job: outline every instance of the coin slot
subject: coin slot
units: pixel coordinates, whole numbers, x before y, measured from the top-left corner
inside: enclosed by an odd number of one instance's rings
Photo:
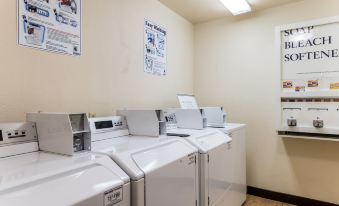
[[[19,135],[15,136],[8,136],[9,139],[22,138],[27,136],[25,135]]]

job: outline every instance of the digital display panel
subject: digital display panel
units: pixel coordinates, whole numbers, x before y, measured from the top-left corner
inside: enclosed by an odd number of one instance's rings
[[[95,122],[95,125],[96,129],[105,129],[112,128],[114,127],[112,121],[102,121],[98,122]]]

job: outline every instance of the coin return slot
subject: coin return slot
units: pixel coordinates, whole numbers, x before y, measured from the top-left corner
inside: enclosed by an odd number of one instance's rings
[[[85,150],[84,135],[82,134],[77,134],[75,135],[74,136],[74,140],[73,144],[74,152],[80,152]]]

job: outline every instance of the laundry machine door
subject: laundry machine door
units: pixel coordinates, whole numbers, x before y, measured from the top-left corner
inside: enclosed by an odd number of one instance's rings
[[[134,159],[139,166],[145,173],[145,205],[150,206],[196,206],[198,203],[198,176],[197,153],[185,144],[181,142],[172,142],[172,143],[148,150],[134,155]]]
[[[208,177],[209,197],[209,205],[218,206],[224,206],[231,205],[228,202],[230,198],[230,189],[232,185],[233,180],[232,151],[231,142],[224,144],[209,151]]]

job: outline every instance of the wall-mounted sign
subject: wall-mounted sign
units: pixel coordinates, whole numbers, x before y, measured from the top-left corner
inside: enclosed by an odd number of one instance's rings
[[[280,57],[282,76],[282,87],[285,92],[299,92],[300,89],[293,87],[286,87],[285,82],[297,82],[293,85],[300,87],[305,87],[306,91],[320,91],[325,90],[330,91],[330,83],[334,81],[339,81],[339,22],[334,20],[330,21],[317,21],[284,26],[280,28]]]
[[[321,19],[281,26],[276,28],[277,49],[279,57],[279,63],[277,60],[277,66],[281,71],[281,84],[280,125],[277,133],[285,137],[333,139],[337,141],[339,137],[339,111],[338,107],[339,89],[339,17],[333,17],[331,18]]]
[[[17,0],[18,16],[18,43],[19,45],[42,50],[64,54],[77,56],[81,55],[81,0]]]
[[[151,74],[158,75],[167,75],[167,30],[164,28],[148,20],[145,20],[144,27],[144,71]]]

